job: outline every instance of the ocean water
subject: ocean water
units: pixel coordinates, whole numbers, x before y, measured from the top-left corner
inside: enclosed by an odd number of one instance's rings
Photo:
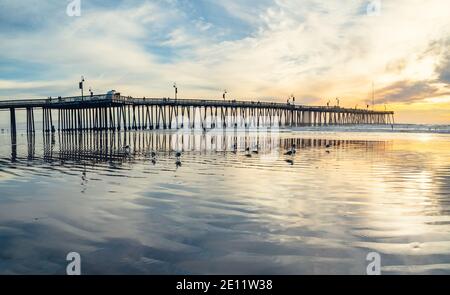
[[[413,130],[406,124],[401,131],[399,124],[394,131],[384,128],[339,128],[284,130],[277,132],[177,132],[79,133],[50,136],[38,132],[32,138],[20,132],[14,145],[6,132],[0,133],[0,274],[66,274],[66,254],[77,251],[81,256],[82,274],[366,274],[368,252],[380,253],[383,274],[450,274],[450,136],[442,126],[440,132],[420,126]],[[296,155],[284,155],[295,145]]]

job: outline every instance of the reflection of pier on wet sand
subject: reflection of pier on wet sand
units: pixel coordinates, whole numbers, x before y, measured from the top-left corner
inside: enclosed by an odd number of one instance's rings
[[[194,153],[212,153],[245,152],[247,148],[262,155],[275,152],[283,153],[295,146],[298,150],[312,148],[345,148],[357,145],[372,149],[385,149],[386,141],[340,140],[334,140],[315,138],[289,138],[280,137],[276,134],[266,133],[212,132],[203,133],[131,132],[90,132],[76,133],[43,134],[41,138],[42,148],[36,148],[36,138],[34,134],[26,137],[26,144],[19,145],[15,143],[11,145],[11,158],[2,156],[3,160],[9,159],[13,161],[29,161],[33,160],[56,161],[119,162],[137,158],[150,158],[152,152],[169,156],[178,152],[185,154]]]

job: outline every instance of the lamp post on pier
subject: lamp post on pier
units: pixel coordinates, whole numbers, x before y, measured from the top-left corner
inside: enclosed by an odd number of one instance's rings
[[[177,100],[178,88],[176,82],[173,84],[173,86],[175,94],[175,100]]]
[[[81,95],[83,101],[84,99],[84,91],[83,93],[84,88],[84,84],[85,80],[84,76],[81,76],[81,81],[79,83],[79,88],[81,91]]]

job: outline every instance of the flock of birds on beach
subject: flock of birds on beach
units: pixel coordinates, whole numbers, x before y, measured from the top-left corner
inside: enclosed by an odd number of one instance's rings
[[[285,160],[288,164],[293,165],[294,165],[294,161],[293,157],[295,156],[297,152],[296,148],[297,148],[295,144],[293,144],[290,148],[290,149],[285,152],[284,155],[290,157]],[[251,150],[249,146],[245,150],[245,155],[247,158],[251,158],[253,154],[259,154],[259,146],[257,145],[252,149]],[[176,161],[175,163],[177,168],[182,166],[181,157],[182,157],[182,153],[180,152],[176,152]],[[156,152],[152,151],[150,154],[152,164],[155,165],[157,161],[157,156]],[[125,145],[124,150],[125,154],[130,154],[131,150],[130,145]],[[233,146],[233,153],[237,155],[238,149],[238,147],[236,143]],[[327,151],[325,152],[330,153],[331,144],[328,144],[324,147],[326,147]]]

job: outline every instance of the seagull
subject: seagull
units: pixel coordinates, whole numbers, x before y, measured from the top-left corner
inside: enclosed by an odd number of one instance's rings
[[[151,153],[151,157],[154,158],[156,158],[156,154],[153,150]]]
[[[125,153],[128,153],[126,154],[130,153],[130,146],[128,145],[127,144],[124,148]]]
[[[253,150],[252,153],[257,154],[259,154],[259,146],[257,145],[255,146],[256,150]]]
[[[246,157],[252,157],[252,155],[250,153],[250,149],[248,146],[246,149]]]
[[[326,147],[327,148],[331,148],[331,144],[327,144]]]
[[[237,150],[238,148],[236,143],[234,143],[233,146],[233,153],[236,154],[237,152]]]
[[[285,153],[285,155],[292,156],[296,154],[296,145],[294,144],[289,151]]]
[[[291,149],[290,151],[289,151],[284,154],[290,156],[294,155],[294,153]]]
[[[176,163],[175,163],[177,168],[182,166],[181,160],[179,159],[177,159]]]

